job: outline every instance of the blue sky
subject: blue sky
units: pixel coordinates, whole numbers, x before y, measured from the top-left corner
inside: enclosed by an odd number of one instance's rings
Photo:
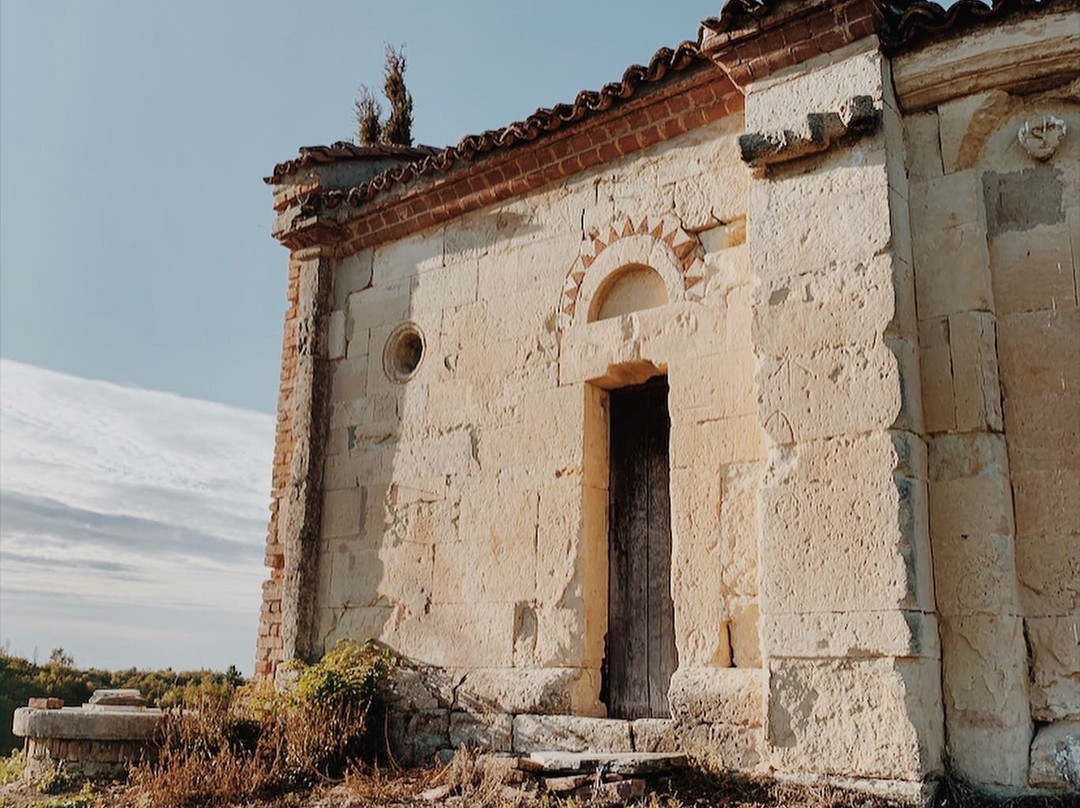
[[[657,47],[695,36],[698,19],[718,12],[720,1],[509,2],[505,0],[353,2],[75,0],[2,0],[0,15],[0,355],[50,369],[273,412],[276,398],[286,253],[269,238],[270,194],[261,181],[275,163],[294,155],[297,147],[352,137],[352,100],[359,83],[380,84],[383,43],[406,43],[409,81],[416,103],[416,140],[438,146],[456,142],[462,135],[505,124],[621,76],[627,64],[645,61]]]
[[[107,667],[252,667],[260,594],[285,287],[286,251],[270,239],[270,191],[261,181],[276,162],[295,156],[297,147],[352,137],[352,102],[359,83],[380,84],[384,43],[406,43],[417,141],[442,146],[464,135],[502,125],[620,77],[625,67],[696,33],[698,19],[718,11],[720,2],[458,2],[150,2],[146,0],[0,0],[0,434],[0,642],[28,657],[62,645],[80,664]]]

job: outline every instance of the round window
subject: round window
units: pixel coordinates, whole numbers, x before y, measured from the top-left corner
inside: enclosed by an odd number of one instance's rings
[[[406,323],[397,327],[388,338],[383,354],[384,369],[388,377],[394,382],[404,382],[413,376],[422,362],[425,347],[423,334],[414,323]]]

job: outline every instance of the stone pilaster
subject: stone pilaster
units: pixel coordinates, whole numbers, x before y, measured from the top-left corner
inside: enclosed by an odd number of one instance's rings
[[[793,143],[821,143],[821,148],[799,150],[786,161],[773,158],[751,185],[747,238],[756,286],[753,337],[757,363],[758,411],[770,442],[768,467],[758,496],[762,649],[770,680],[766,735],[773,766],[782,773],[822,773],[847,777],[919,780],[940,770],[942,739],[940,666],[927,521],[926,448],[923,440],[918,347],[908,229],[902,131],[886,62],[872,37],[841,52],[747,86],[746,133]],[[815,127],[829,124],[838,137],[822,139]],[[874,106],[873,122],[867,123],[866,104]]]
[[[279,529],[284,552],[284,566],[281,634],[283,659],[306,658],[311,654],[315,598],[314,583],[321,524],[323,460],[326,444],[329,385],[328,336],[330,297],[332,285],[331,263],[314,247],[293,254],[299,261],[299,296],[297,310],[296,372],[291,402],[293,448],[287,489],[283,498]]]

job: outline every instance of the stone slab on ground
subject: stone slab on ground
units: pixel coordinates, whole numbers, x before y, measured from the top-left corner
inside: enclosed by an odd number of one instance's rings
[[[662,773],[687,766],[688,760],[685,755],[673,753],[573,753],[553,751],[549,752],[534,752],[519,758],[518,765],[520,769],[538,774],[567,774],[599,771],[626,776],[638,776]]]

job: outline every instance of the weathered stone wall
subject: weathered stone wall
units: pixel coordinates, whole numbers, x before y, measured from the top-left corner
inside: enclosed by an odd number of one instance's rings
[[[758,495],[762,650],[769,672],[767,737],[775,769],[787,773],[821,773],[864,779],[918,780],[939,771],[941,763],[939,660],[926,515],[926,449],[922,440],[918,366],[901,124],[887,64],[871,39],[747,87],[747,132],[798,132],[807,129],[807,116],[839,112],[853,96],[869,96],[881,119],[874,132],[821,154],[774,167],[753,182],[747,216],[751,269],[758,278],[753,301],[753,342],[757,359],[758,415],[767,432],[768,458]]]
[[[937,605],[941,618],[948,759],[957,770],[979,782],[1009,787],[1062,784],[1062,774],[1051,762],[1054,744],[1069,732],[1080,739],[1080,718],[1080,318],[1077,277],[1080,270],[1080,140],[1080,111],[1075,86],[1024,95],[995,90],[952,97],[905,118],[926,430],[929,444],[930,524],[934,554]],[[1025,150],[1018,135],[1023,124],[1042,124],[1052,116],[1064,120],[1071,131],[1053,155],[1040,162]]]
[[[257,664],[264,676],[284,657],[318,655],[340,639],[377,638],[404,656],[392,720],[400,757],[421,761],[462,742],[501,749],[704,750],[730,768],[885,785],[910,798],[948,766],[985,786],[1065,786],[1065,770],[1080,768],[1080,244],[1080,112],[1076,81],[1080,14],[1033,16],[895,57],[882,56],[866,3],[781,4],[794,16],[785,30],[719,30],[704,50],[715,63],[536,142],[453,167],[439,178],[412,177],[352,211],[348,197],[309,205],[334,179],[289,175],[277,188],[277,234],[292,250],[267,587]],[[679,666],[669,688],[672,719],[607,720],[600,690],[607,616],[608,392],[663,373],[669,375],[672,587]],[[1046,128],[1053,114],[1073,131],[1052,155],[1022,149],[1019,127]]]
[[[342,638],[375,637],[414,661],[446,670],[451,696],[425,700],[423,720],[440,726],[448,709],[503,713],[604,715],[599,696],[607,597],[607,390],[666,371],[670,383],[674,600],[681,676],[705,682],[709,669],[758,668],[756,491],[764,453],[754,396],[750,277],[744,235],[746,174],[734,145],[743,121],[738,114],[556,186],[461,218],[444,227],[348,257],[335,264],[329,331],[331,397],[317,581],[315,653]],[[608,281],[627,265],[649,266],[665,279],[666,305],[589,323],[589,309]],[[402,384],[388,379],[386,345],[402,323],[412,323],[424,338],[423,358],[414,375]],[[699,725],[707,716],[688,706],[686,720]],[[745,676],[711,688],[745,689]]]

